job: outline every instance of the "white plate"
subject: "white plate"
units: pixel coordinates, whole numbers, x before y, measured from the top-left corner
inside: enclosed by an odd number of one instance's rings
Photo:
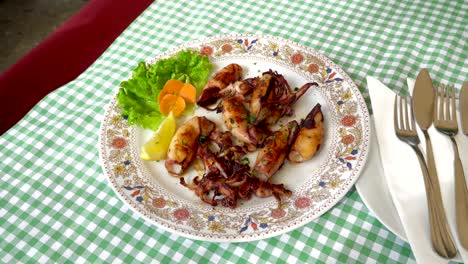
[[[272,181],[284,183],[293,193],[291,197],[283,199],[282,207],[278,208],[274,198],[261,199],[257,198],[241,202],[236,209],[209,206],[180,184],[178,179],[169,175],[164,167],[164,162],[152,162],[142,161],[139,157],[140,148],[153,132],[135,127],[129,127],[114,98],[107,108],[100,133],[100,154],[104,170],[113,188],[132,209],[160,227],[184,236],[196,239],[212,241],[248,241],[266,238],[286,232],[308,223],[326,212],[340,200],[355,183],[366,161],[370,139],[369,116],[365,102],[356,86],[341,68],[314,50],[287,40],[270,36],[234,35],[215,37],[186,44],[149,61],[150,64],[161,58],[173,55],[180,50],[189,48],[207,55],[215,66],[213,72],[230,63],[239,63],[244,69],[244,78],[256,76],[271,69],[284,75],[292,87],[300,86],[307,82],[314,81],[319,83],[319,87],[312,87],[294,106],[295,114],[292,118],[299,120],[304,117],[316,103],[321,103],[325,121],[325,138],[320,150],[312,160],[296,165],[287,163],[273,176]],[[195,111],[195,115],[204,115],[220,123],[220,116],[200,108]],[[189,171],[188,175],[195,174]]]

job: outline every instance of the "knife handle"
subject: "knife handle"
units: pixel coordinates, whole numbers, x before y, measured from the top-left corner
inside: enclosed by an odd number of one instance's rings
[[[438,255],[445,258],[452,258],[456,256],[457,252],[451,233],[449,229],[442,200],[441,193],[436,191],[430,179],[427,166],[421,151],[417,145],[412,145],[413,150],[416,152],[423,176],[425,186],[429,217],[430,233],[433,248]]]
[[[426,150],[427,164],[429,176],[430,179],[434,189],[437,193],[441,193],[440,188],[439,180],[438,179],[437,170],[435,165],[435,161],[433,151],[432,144],[427,130],[423,130],[424,135],[426,144]]]
[[[440,186],[433,151],[431,140],[427,130],[423,130],[424,135],[426,143],[426,152],[427,164],[428,176],[432,191],[432,193],[427,196],[432,196],[432,200],[434,208],[434,212],[438,220],[437,223],[438,227],[437,227],[440,237],[438,238],[442,240],[443,247],[446,254],[446,258],[454,257],[457,253],[456,248],[454,244],[452,235],[448,227],[448,222],[446,218],[446,214],[443,203]]]
[[[454,162],[455,184],[455,194],[456,214],[456,218],[457,228],[461,245],[468,251],[468,191],[462,164],[460,159],[457,145],[455,140],[453,136],[450,136],[454,150],[455,156]]]

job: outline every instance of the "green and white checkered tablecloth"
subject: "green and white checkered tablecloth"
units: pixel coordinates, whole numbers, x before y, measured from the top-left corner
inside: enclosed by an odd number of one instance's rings
[[[253,263],[404,263],[415,262],[409,245],[387,230],[367,209],[354,188],[335,207],[315,221],[288,233],[269,239],[246,243],[212,243],[192,240],[161,230],[136,214],[122,202],[112,190],[101,167],[97,148],[100,124],[106,105],[137,62],[149,58],[181,43],[219,34],[246,33],[276,35],[314,48],[342,66],[368,99],[364,77],[372,74],[394,89],[403,89],[406,77],[413,77],[421,67],[427,67],[436,81],[452,82],[459,86],[468,76],[468,1],[395,1],[375,3],[360,1],[208,1],[158,1],[152,4],[113,44],[91,67],[75,80],[52,93],[38,103],[27,116],[0,138],[0,261],[6,263],[29,262],[33,263],[64,262],[90,263],[101,262],[130,262],[235,263],[246,261]]]

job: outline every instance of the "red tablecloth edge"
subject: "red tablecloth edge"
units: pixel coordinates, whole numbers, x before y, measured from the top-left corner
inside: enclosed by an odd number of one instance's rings
[[[0,135],[6,131],[19,121],[35,104],[52,91],[74,79],[94,62],[135,18],[145,10],[153,1],[149,0],[93,0],[16,63],[0,75]]]

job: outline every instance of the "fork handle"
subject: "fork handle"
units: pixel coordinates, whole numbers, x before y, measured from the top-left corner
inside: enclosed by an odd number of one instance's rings
[[[461,161],[459,155],[458,148],[454,137],[450,136],[455,154],[454,164],[455,182],[455,190],[456,218],[457,228],[461,245],[468,251],[468,191],[464,173]]]
[[[452,236],[449,229],[442,201],[441,193],[434,187],[429,177],[429,172],[422,153],[418,146],[411,145],[417,155],[422,172],[425,184],[427,204],[428,204],[430,228],[433,247],[437,254],[445,258],[452,258],[456,256],[457,252]]]

